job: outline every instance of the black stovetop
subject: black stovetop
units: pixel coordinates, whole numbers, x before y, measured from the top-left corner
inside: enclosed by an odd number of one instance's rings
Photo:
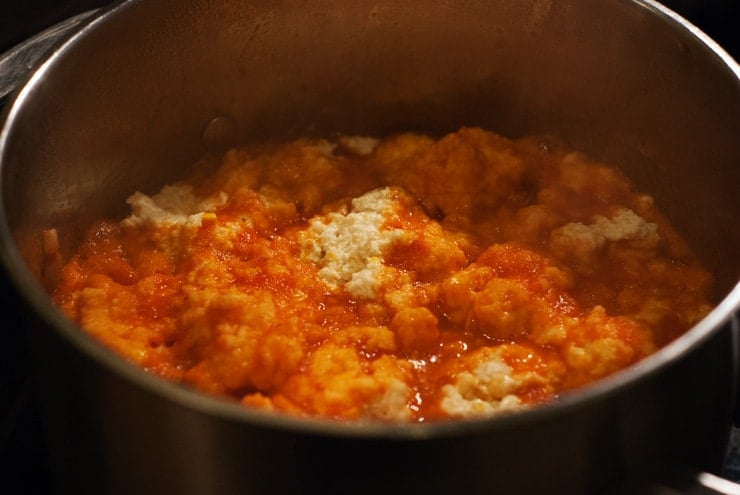
[[[50,467],[45,446],[43,428],[36,404],[30,366],[23,335],[18,300],[6,279],[0,273],[0,310],[2,341],[0,348],[0,493],[16,494],[47,493],[51,492]],[[54,24],[79,13],[111,3],[106,0],[25,0],[21,1],[0,1],[0,54],[14,45]],[[736,58],[740,60],[740,36],[737,29],[740,16],[740,0],[665,0],[664,3],[689,19],[711,36]],[[733,432],[723,477],[740,482],[740,428]],[[0,109],[4,102],[0,99]]]

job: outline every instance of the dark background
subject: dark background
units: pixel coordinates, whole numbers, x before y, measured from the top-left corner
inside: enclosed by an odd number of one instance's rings
[[[0,0],[0,52],[25,39],[49,26],[74,15],[85,11],[114,3],[109,0]],[[663,0],[663,3],[688,19],[698,26],[734,55],[736,59],[740,58],[740,37],[737,33],[740,28],[740,0]]]
[[[4,277],[0,273],[0,493],[48,493],[51,489],[48,476],[49,468],[43,441],[43,431],[36,410],[27,357],[22,335],[16,329],[20,327],[16,301]],[[0,53],[60,21],[91,9],[102,7],[113,3],[105,0],[0,0]],[[684,16],[704,31],[740,61],[740,0],[663,0],[665,4]],[[730,458],[725,474],[732,479],[740,480],[740,454]]]

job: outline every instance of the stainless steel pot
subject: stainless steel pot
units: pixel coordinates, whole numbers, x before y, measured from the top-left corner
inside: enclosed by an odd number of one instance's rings
[[[683,485],[683,473],[717,470],[722,462],[735,404],[740,301],[740,208],[736,197],[740,174],[740,68],[724,51],[690,24],[651,0],[577,0],[353,1],[128,0],[93,16],[37,69],[7,108],[0,140],[0,253],[4,267],[28,306],[28,328],[58,485],[64,493],[273,493],[277,492],[432,493],[660,493],[658,486]],[[511,136],[552,132],[606,162],[620,166],[643,189],[652,193],[717,277],[717,308],[683,337],[632,368],[543,407],[508,417],[443,424],[396,425],[340,424],[284,418],[245,409],[154,378],[107,351],[54,310],[44,288],[42,230],[53,226],[60,232],[62,252],[70,252],[85,225],[97,217],[120,214],[125,197],[133,190],[152,191],[181,174],[201,154],[249,139],[341,132],[382,134],[409,129],[440,133],[476,124]]]

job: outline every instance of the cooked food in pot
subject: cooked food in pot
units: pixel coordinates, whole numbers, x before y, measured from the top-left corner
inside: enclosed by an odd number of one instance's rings
[[[121,355],[153,373],[215,395],[234,398],[246,406],[295,415],[338,419],[422,422],[498,414],[544,403],[635,363],[687,330],[709,311],[710,276],[647,195],[635,191],[624,175],[549,138],[509,139],[479,128],[465,128],[439,139],[408,133],[382,139],[341,136],[332,140],[303,138],[286,144],[263,144],[227,151],[214,171],[211,161],[205,159],[189,179],[166,186],[151,197],[138,191],[128,199],[132,212],[121,221],[102,221],[94,226],[64,269],[53,297],[60,308],[90,334]]]

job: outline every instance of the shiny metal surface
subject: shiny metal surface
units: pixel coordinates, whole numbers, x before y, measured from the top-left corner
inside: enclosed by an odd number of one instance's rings
[[[736,194],[740,176],[740,69],[730,57],[689,24],[653,2],[569,0],[429,2],[319,2],[208,0],[144,2],[131,0],[88,24],[35,74],[7,112],[7,123],[0,135],[2,260],[39,321],[33,334],[60,483],[71,492],[89,490],[117,493],[168,491],[187,493],[322,489],[326,491],[427,491],[595,493],[625,478],[649,478],[664,464],[711,470],[721,463],[733,408],[735,358],[729,320],[740,306],[739,209]],[[180,174],[211,145],[222,146],[223,134],[212,135],[212,122],[227,122],[228,142],[335,132],[382,134],[411,129],[441,134],[463,125],[480,125],[511,136],[546,132],[561,136],[600,159],[620,166],[674,218],[705,262],[718,274],[718,309],[681,340],[639,366],[556,404],[509,418],[457,424],[392,427],[301,422],[252,412],[158,381],[111,355],[57,314],[40,286],[44,278],[39,232],[52,226],[60,231],[63,250],[69,250],[86,224],[98,216],[119,214],[123,199],[136,188],[150,192]],[[680,445],[667,434],[678,429],[686,434]],[[371,469],[357,460],[361,458],[377,460]]]
[[[78,15],[64,21],[15,46],[7,52],[0,54],[0,101],[19,86],[44,59],[51,48],[73,33],[84,21],[91,18],[95,11],[90,11]]]

